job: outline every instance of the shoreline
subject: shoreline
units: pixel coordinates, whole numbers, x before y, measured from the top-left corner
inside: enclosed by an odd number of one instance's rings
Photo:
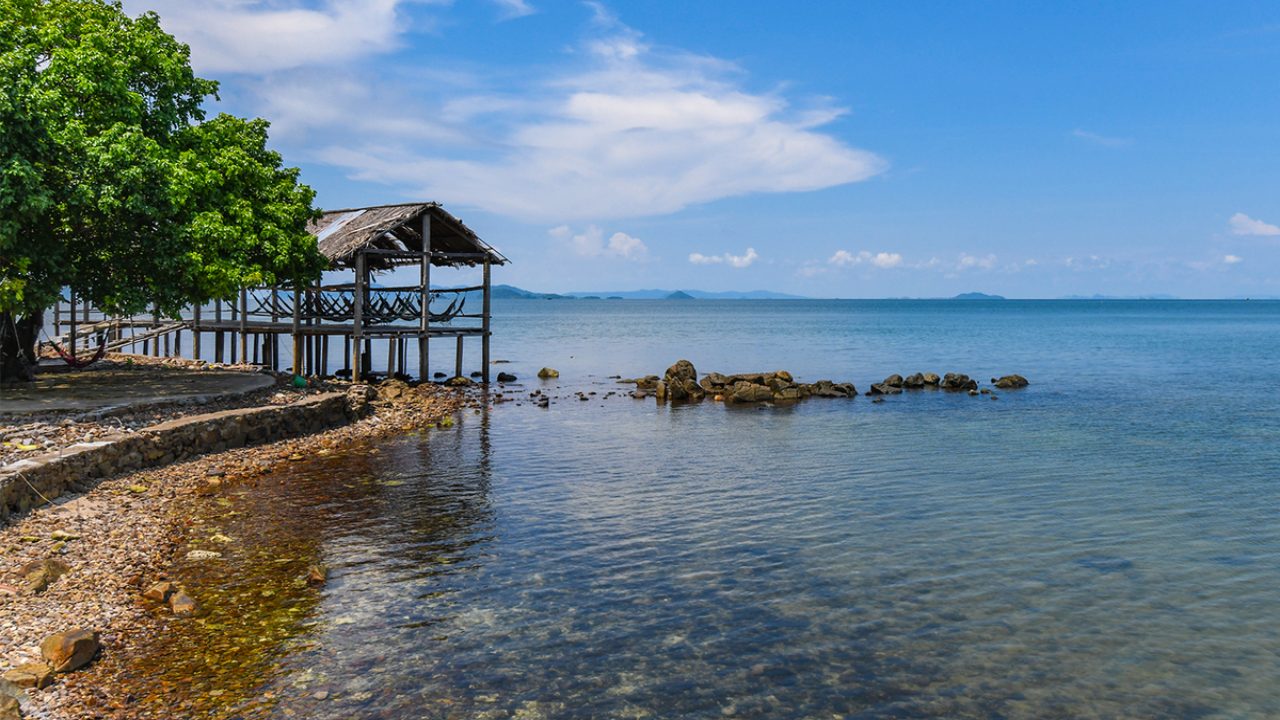
[[[27,689],[22,709],[26,718],[129,717],[128,698],[117,697],[111,678],[127,669],[141,639],[157,637],[163,628],[162,618],[144,604],[141,593],[155,581],[164,579],[189,537],[182,509],[196,497],[240,486],[272,472],[275,466],[361,441],[428,427],[465,409],[478,407],[483,401],[476,393],[429,384],[415,386],[393,383],[377,392],[369,415],[342,426],[299,437],[202,455],[192,459],[115,475],[98,481],[88,492],[68,494],[10,520],[0,532],[0,671],[41,660],[39,644],[45,636],[79,627],[99,632],[102,649],[94,661],[79,671],[57,675],[54,683],[43,690]],[[52,558],[62,561],[71,569],[38,594],[24,592],[19,571],[24,565]]]

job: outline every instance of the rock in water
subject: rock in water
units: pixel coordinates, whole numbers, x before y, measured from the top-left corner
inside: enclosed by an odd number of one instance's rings
[[[190,616],[196,614],[199,608],[195,600],[183,590],[179,589],[170,596],[169,603],[171,609],[176,616]]]
[[[505,383],[506,382],[514,382],[518,379],[516,375],[510,373],[502,372],[497,373],[497,381]]]
[[[162,581],[153,584],[144,591],[143,596],[146,599],[158,602],[165,602],[175,590],[175,586],[172,582]]]
[[[56,633],[45,638],[40,645],[42,656],[53,670],[60,673],[72,672],[86,665],[94,657],[100,646],[97,631],[76,628],[65,632]]]
[[[328,569],[323,565],[315,564],[308,567],[307,580],[308,584],[315,585],[321,585],[326,582],[328,575]]]
[[[902,380],[901,386],[905,388],[914,389],[918,389],[924,387],[926,383],[925,380],[924,375],[920,373],[915,373]]]
[[[729,397],[735,402],[763,402],[773,400],[773,392],[766,386],[744,381],[739,381],[733,387],[733,393]]]
[[[0,720],[22,720],[22,716],[19,703],[18,695],[22,691],[6,681],[0,680]]]
[[[25,580],[24,589],[28,594],[37,594],[42,592],[70,570],[69,566],[60,560],[52,559],[44,559],[28,563],[20,571]]]
[[[948,373],[942,378],[941,387],[946,390],[953,391],[965,391],[977,389],[977,382],[971,379],[966,374]]]
[[[940,377],[935,373],[927,372],[922,374],[923,384],[931,386],[938,386],[940,383]]]
[[[902,376],[897,374],[892,374],[885,379],[882,384],[888,387],[895,388],[903,388],[904,380]]]
[[[2,678],[21,688],[43,689],[53,682],[53,672],[48,666],[42,663],[26,663],[4,673]]]
[[[707,391],[699,384],[696,368],[687,360],[681,359],[667,369],[662,382],[666,385],[666,397],[673,401],[701,400],[705,395]]]
[[[1023,388],[1029,385],[1029,381],[1023,376],[1015,374],[1011,374],[992,380],[992,384],[1001,389]]]
[[[542,379],[547,379],[558,378],[560,375],[557,369],[547,367],[543,367],[538,371],[537,376]]]

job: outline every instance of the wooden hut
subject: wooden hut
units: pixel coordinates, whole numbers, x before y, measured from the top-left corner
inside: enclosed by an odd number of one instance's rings
[[[192,357],[203,358],[204,340],[213,340],[212,360],[237,362],[278,366],[280,337],[291,335],[293,373],[300,375],[326,375],[334,364],[330,357],[342,358],[337,374],[349,373],[354,382],[380,371],[371,366],[373,344],[386,342],[386,376],[407,374],[409,353],[416,353],[420,379],[429,379],[430,339],[453,339],[455,344],[454,375],[462,375],[464,338],[475,337],[481,339],[481,374],[487,384],[490,372],[491,268],[510,261],[437,203],[409,203],[327,211],[307,228],[316,237],[318,249],[331,262],[326,281],[307,287],[246,288],[233,298],[190,308],[180,320],[162,320],[158,315],[110,318],[70,302],[64,321],[60,303],[54,308],[55,335],[65,321],[71,328],[64,340],[74,349],[77,337],[87,340],[92,333],[110,332],[110,350],[141,346],[143,352],[163,353],[180,355],[183,330],[192,333]],[[431,288],[432,268],[482,268],[482,284],[468,287]],[[388,286],[374,282],[375,276],[400,268],[418,268],[411,283]],[[341,340],[341,355],[331,346]]]

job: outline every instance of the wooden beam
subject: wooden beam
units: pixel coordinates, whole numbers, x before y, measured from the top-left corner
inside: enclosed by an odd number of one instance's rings
[[[193,318],[192,322],[193,340],[193,359],[200,360],[201,350],[201,304],[196,303],[193,308]]]
[[[353,295],[353,327],[352,331],[353,343],[355,350],[352,361],[352,383],[360,382],[364,369],[362,361],[362,349],[360,341],[363,333],[363,313],[365,301],[367,261],[363,252],[357,250],[355,276],[355,289]]]
[[[419,344],[419,378],[422,383],[430,380],[429,369],[430,264],[431,246],[430,219],[429,214],[424,214],[422,221],[422,250],[420,260],[420,291],[421,295],[420,304],[421,308]]]
[[[460,377],[463,373],[463,345],[464,337],[460,335],[457,338],[456,348],[455,369],[455,377]]]
[[[240,292],[240,306],[239,310],[240,332],[240,352],[241,362],[248,365],[250,361],[249,348],[249,338],[247,330],[247,289],[242,288]]]
[[[302,337],[300,332],[302,297],[301,289],[295,284],[293,293],[292,336],[292,374],[299,377],[302,373],[302,347],[301,343]]]
[[[482,382],[487,385],[490,381],[490,329],[491,307],[491,261],[486,257],[483,267],[483,280],[482,359]]]

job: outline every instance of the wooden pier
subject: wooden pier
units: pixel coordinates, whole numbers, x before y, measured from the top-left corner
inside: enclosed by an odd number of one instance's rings
[[[187,308],[179,318],[163,318],[157,313],[111,318],[72,298],[55,306],[52,319],[55,338],[80,358],[100,347],[159,356],[183,356],[184,333],[190,340],[190,358],[259,365],[278,369],[286,359],[295,375],[345,375],[356,381],[379,375],[408,377],[413,357],[421,380],[430,380],[431,340],[453,340],[453,376],[463,376],[464,340],[479,338],[482,380],[490,381],[491,268],[510,261],[437,203],[416,203],[329,211],[308,227],[331,264],[324,281],[307,287],[272,286],[241,289],[237,296]],[[481,284],[463,287],[432,288],[432,269],[481,268]],[[374,348],[385,343],[385,364],[373,368]],[[382,274],[403,284],[386,286],[373,282]]]

